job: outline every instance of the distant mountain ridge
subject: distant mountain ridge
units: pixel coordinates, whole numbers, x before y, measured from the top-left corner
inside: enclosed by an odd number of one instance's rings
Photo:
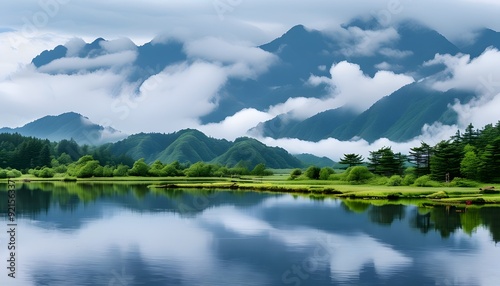
[[[107,128],[94,124],[87,118],[77,113],[70,112],[55,116],[46,116],[18,128],[0,128],[0,133],[18,133],[24,136],[28,136],[55,141],[68,140],[72,139],[81,145],[85,144],[92,145],[101,145],[105,149],[118,156],[125,155],[135,160],[143,158],[149,163],[159,160],[164,163],[171,163],[175,161],[183,163],[195,163],[200,161],[220,164],[226,166],[234,166],[241,162],[251,168],[261,163],[265,163],[267,167],[283,169],[290,168],[299,168],[305,165],[283,148],[267,146],[255,139],[246,137],[239,138],[232,142],[225,139],[218,139],[210,137],[195,129],[186,129],[167,134],[159,133],[141,133],[127,136],[111,128]]]
[[[249,132],[260,133],[267,137],[278,138],[296,138],[316,142],[326,138],[336,138],[340,140],[350,140],[356,137],[372,142],[380,138],[387,138],[396,142],[403,142],[411,139],[421,134],[422,127],[426,124],[430,125],[435,122],[451,125],[456,122],[457,114],[448,107],[454,104],[456,99],[465,104],[475,97],[474,92],[456,90],[452,89],[443,93],[429,88],[423,83],[415,83],[406,86],[380,100],[367,110],[358,115],[348,110],[341,108],[326,111],[315,115],[303,121],[287,120],[285,116],[278,117],[263,123]]]
[[[68,112],[55,116],[46,116],[29,123],[21,127],[15,128],[11,128],[5,127],[0,129],[0,133],[18,133],[24,136],[30,136],[44,139],[48,139],[52,141],[59,141],[65,139],[74,139],[78,144],[97,145],[111,142],[115,142],[126,137],[127,135],[110,127],[104,127],[93,123],[86,117],[74,112]]]
[[[260,111],[267,111],[270,107],[285,103],[288,99],[301,97],[323,99],[330,95],[329,86],[323,82],[317,85],[307,84],[310,76],[330,78],[329,68],[334,64],[345,61],[359,66],[364,75],[372,77],[380,70],[412,76],[416,82],[387,95],[362,113],[356,113],[343,106],[321,112],[299,120],[285,113],[252,128],[248,134],[278,138],[296,138],[315,142],[331,137],[341,140],[361,138],[371,142],[383,137],[399,142],[408,140],[421,134],[423,125],[438,122],[445,124],[455,124],[458,116],[449,107],[456,99],[465,104],[474,97],[475,93],[452,89],[446,92],[438,92],[428,87],[427,79],[445,70],[444,64],[423,65],[437,54],[457,55],[461,53],[470,54],[472,59],[477,57],[489,47],[500,49],[500,33],[489,29],[483,29],[476,32],[473,40],[465,44],[453,43],[438,32],[413,20],[402,21],[389,27],[383,26],[373,18],[367,20],[359,18],[342,25],[342,30],[334,32],[312,30],[302,25],[296,25],[281,36],[256,48],[271,54],[277,59],[267,70],[254,78],[230,78],[219,92],[216,110],[199,118],[202,124],[221,121],[244,109],[254,108]],[[137,56],[132,65],[129,81],[140,82],[174,64],[198,60],[187,55],[184,43],[173,39],[166,41],[154,40],[141,46],[129,46]],[[43,52],[33,59],[32,63],[41,70],[54,61],[70,57],[90,58],[111,53],[108,41],[98,37],[94,42],[85,44],[76,55],[69,55],[67,46],[58,46],[52,50]],[[386,35],[387,39],[368,51],[359,48],[359,42],[379,34]],[[169,161],[174,151],[169,150],[160,157]],[[211,153],[203,144],[195,140],[190,143]],[[177,143],[172,149],[187,148],[185,144]]]
[[[302,162],[290,154],[284,149],[277,147],[269,147],[254,139],[246,137],[238,138],[233,142],[223,139],[217,139],[206,136],[204,133],[194,129],[185,129],[174,133],[165,134],[155,133],[143,133],[132,135],[125,139],[107,146],[108,150],[117,155],[123,154],[129,156],[135,160],[143,158],[149,163],[159,160],[164,163],[170,163],[177,161],[184,163],[194,163],[200,161],[216,163],[226,166],[236,166],[240,161],[252,168],[261,163],[265,163],[268,168],[295,168],[304,166]]]

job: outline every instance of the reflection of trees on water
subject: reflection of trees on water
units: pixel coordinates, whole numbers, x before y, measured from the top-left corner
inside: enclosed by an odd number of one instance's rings
[[[496,243],[500,241],[500,208],[494,207],[496,208],[490,207],[486,207],[480,209],[481,216],[483,224],[489,228],[492,235],[492,238],[495,242]]]
[[[467,234],[472,235],[478,227],[483,226],[489,229],[492,236],[493,241],[498,242],[500,241],[500,207],[484,207],[480,208],[474,207],[470,207],[466,208],[462,207],[448,206],[449,207],[416,208],[410,219],[410,225],[415,228],[419,229],[423,233],[427,233],[431,230],[438,231],[443,238],[447,238],[458,229],[462,229]]]
[[[182,215],[194,215],[208,208],[221,205],[248,206],[256,205],[262,202],[268,195],[243,191],[225,192],[210,190],[193,190],[169,189],[149,190],[145,184],[105,184],[83,183],[46,183],[38,183],[20,184],[16,193],[16,211],[19,216],[26,216],[33,217],[40,213],[48,213],[51,207],[57,206],[64,211],[72,212],[80,206],[99,200],[109,198],[116,204],[134,210],[145,211],[169,211],[178,213]],[[442,237],[447,238],[460,229],[471,236],[480,225],[488,228],[494,242],[500,242],[500,207],[481,207],[471,206],[466,209],[451,206],[445,207],[415,208],[409,211],[409,225],[425,234],[431,231],[438,231]],[[346,211],[359,214],[366,213],[372,222],[381,225],[390,225],[397,220],[403,220],[407,211],[407,206],[394,204],[375,206],[366,201],[358,200],[343,200],[341,205]],[[1,203],[0,208],[0,214],[5,215],[7,211],[7,203]],[[0,191],[0,202],[7,201],[7,192]]]
[[[371,205],[370,203],[364,201],[354,200],[343,200],[341,205],[345,210],[354,212],[355,213],[363,213],[369,209]]]
[[[488,228],[491,234],[493,241],[500,242],[500,207],[460,207],[450,206],[446,207],[417,207],[409,213],[409,225],[413,228],[420,230],[424,235],[432,231],[437,231],[444,238],[448,238],[452,234],[461,229],[465,234],[472,235],[481,226]],[[379,206],[375,206],[366,201],[358,200],[343,200],[341,205],[346,211],[360,214],[366,212],[372,222],[382,225],[391,225],[394,221],[405,219],[406,209],[406,205],[400,205],[390,204]]]
[[[345,210],[359,214],[367,211],[371,221],[378,224],[385,225],[390,225],[396,220],[403,220],[405,217],[405,210],[406,206],[402,205],[392,204],[377,206],[373,205],[366,201],[358,200],[342,200],[342,206]]]
[[[82,206],[93,202],[106,200],[118,206],[138,211],[165,211],[174,212],[184,215],[195,215],[210,207],[221,205],[250,206],[258,204],[270,196],[262,194],[240,191],[223,192],[214,190],[191,189],[187,190],[177,189],[149,189],[147,184],[121,184],[84,182],[80,183],[48,182],[33,182],[18,186],[16,203],[18,215],[28,214],[35,215],[41,213],[48,213],[51,207],[58,206],[61,210],[71,212]],[[0,201],[7,201],[7,192],[0,192]],[[7,204],[1,204],[0,213],[5,214],[7,210]]]
[[[50,207],[51,202],[53,193],[49,191],[41,191],[40,189],[32,190],[28,188],[24,185],[21,186],[17,185],[18,189],[16,191],[16,214],[19,216],[27,216],[32,217],[37,214],[43,212],[47,212]],[[7,213],[7,203],[0,203],[0,212],[2,215]],[[7,202],[7,192],[2,191],[0,194],[0,202]]]
[[[396,220],[403,220],[405,217],[405,210],[406,206],[402,205],[396,205],[388,204],[390,205],[376,206],[372,206],[368,213],[372,222],[383,225],[390,225]]]

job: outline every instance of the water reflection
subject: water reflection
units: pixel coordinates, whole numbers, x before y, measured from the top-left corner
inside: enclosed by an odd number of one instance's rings
[[[393,203],[379,206],[371,205],[365,201],[313,200],[306,197],[248,192],[185,190],[148,190],[146,185],[48,183],[44,184],[26,184],[19,189],[17,199],[18,212],[22,217],[19,221],[19,275],[14,284],[1,272],[0,285],[360,285],[489,285],[500,278],[494,267],[500,256],[496,243],[500,237],[500,210],[494,207],[468,208],[466,212],[453,208],[420,208]],[[2,220],[6,211],[6,192],[0,192]],[[0,257],[6,257],[6,247],[0,247]],[[2,231],[0,241],[5,241],[6,237]]]

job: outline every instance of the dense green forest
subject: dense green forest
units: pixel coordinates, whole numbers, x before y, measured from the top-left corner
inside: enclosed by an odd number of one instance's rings
[[[113,151],[120,143],[97,146],[79,145],[73,140],[64,140],[57,142],[22,136],[18,134],[0,134],[0,177],[19,177],[23,173],[41,177],[52,177],[56,175],[84,178],[93,177],[136,176],[185,176],[196,177],[246,175],[268,175],[272,173],[266,168],[264,157],[272,157],[270,151],[259,142],[253,139],[245,138],[235,141],[226,153],[211,162],[199,161],[194,163],[177,161],[169,162],[159,160],[149,163],[143,158],[135,160],[125,154],[127,150],[121,150],[120,155]],[[291,179],[305,178],[310,179],[342,179],[353,182],[362,182],[375,178],[386,178],[388,184],[393,185],[410,184],[425,185],[434,182],[465,180],[487,182],[500,182],[500,121],[495,125],[490,124],[479,130],[471,124],[463,132],[459,131],[448,140],[442,141],[433,146],[423,142],[418,146],[411,148],[409,154],[394,153],[391,147],[386,147],[373,151],[365,160],[361,155],[353,153],[344,155],[340,162],[348,167],[346,171],[338,174],[330,167],[311,166],[307,170],[295,169],[290,176]],[[241,150],[247,150],[245,156],[253,160],[241,160]],[[188,136],[184,136],[182,140],[187,141]]]
[[[432,180],[440,182],[462,181],[467,180],[485,182],[500,182],[500,120],[494,127],[491,123],[480,130],[470,124],[463,133],[459,131],[448,140],[444,140],[432,146],[424,142],[419,146],[411,148],[409,154],[394,153],[390,147],[384,147],[375,151],[371,151],[366,163],[359,154],[345,154],[340,163],[350,165],[343,177],[347,178],[354,170],[353,181],[358,180],[369,179],[371,174],[388,177],[395,181],[404,180],[418,184],[426,184]],[[412,164],[408,168],[407,163]]]
[[[471,123],[463,133],[459,131],[448,140],[444,140],[433,146],[423,142],[418,146],[411,148],[409,154],[394,153],[391,147],[384,147],[375,151],[371,151],[369,157],[365,160],[361,155],[353,153],[345,154],[339,163],[349,167],[341,174],[330,174],[328,178],[334,180],[343,180],[355,183],[359,183],[371,181],[373,183],[391,185],[405,185],[432,186],[434,182],[453,182],[460,186],[473,185],[474,180],[487,183],[500,182],[500,120],[494,127],[491,123],[480,130],[475,129]],[[312,166],[304,172],[296,168],[290,175],[290,179],[320,179],[320,171],[324,174],[331,171],[327,168],[320,168]]]

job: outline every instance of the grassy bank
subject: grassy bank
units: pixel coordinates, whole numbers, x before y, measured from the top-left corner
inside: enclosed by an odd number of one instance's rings
[[[252,190],[274,192],[297,193],[351,199],[396,201],[394,200],[418,200],[422,203],[433,205],[471,205],[500,204],[500,191],[492,190],[486,192],[474,187],[452,187],[448,186],[434,187],[398,186],[362,185],[353,185],[337,181],[320,181],[316,180],[304,181],[297,181],[277,180],[276,178],[269,180],[264,180],[260,181],[255,179],[209,182],[193,182],[179,183],[165,182],[161,184],[154,184],[150,186],[153,188],[164,188],[168,189],[179,188],[212,189],[217,189]]]
[[[451,187],[446,185],[435,187],[400,186],[362,185],[354,185],[341,181],[315,180],[286,180],[287,176],[279,175],[266,177],[246,176],[234,178],[215,178],[211,177],[205,178],[173,177],[121,177],[76,179],[67,183],[130,184],[146,184],[155,189],[186,189],[251,190],[267,192],[276,192],[308,195],[317,197],[331,197],[347,199],[379,201],[397,201],[409,200],[428,205],[485,205],[500,204],[500,192],[495,190],[498,186],[486,193],[477,187]],[[19,183],[54,182],[64,181],[63,177],[47,179],[37,178],[30,176],[13,179]]]

